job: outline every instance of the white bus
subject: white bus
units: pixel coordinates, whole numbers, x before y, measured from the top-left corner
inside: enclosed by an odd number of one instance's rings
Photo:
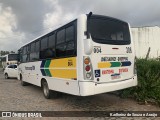
[[[2,66],[4,70],[6,66],[12,64],[17,64],[18,60],[18,54],[10,53],[12,54],[8,54],[1,57],[2,65]]]
[[[20,57],[19,72],[19,78],[23,86],[29,83],[42,87],[45,98],[50,98],[51,92],[55,95],[59,92],[61,92],[79,96],[88,96],[103,93],[114,91],[138,85],[137,84],[137,76],[135,72],[135,55],[133,43],[130,30],[129,24],[123,21],[113,18],[105,16],[97,15],[91,13],[86,15],[84,14],[80,16],[75,20],[69,23],[64,25],[53,31],[38,38],[23,46],[19,50]]]

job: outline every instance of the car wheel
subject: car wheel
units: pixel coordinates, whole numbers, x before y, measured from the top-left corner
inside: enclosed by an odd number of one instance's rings
[[[9,74],[5,73],[5,79],[9,79],[8,75]]]
[[[26,86],[27,84],[27,82],[24,82],[23,79],[22,75],[20,75],[21,84],[22,86]]]

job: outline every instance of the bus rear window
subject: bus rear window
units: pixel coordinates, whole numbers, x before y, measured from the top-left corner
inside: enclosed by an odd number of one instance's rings
[[[116,45],[130,44],[130,34],[128,24],[124,22],[109,18],[101,17],[96,17],[92,16],[92,17],[88,19],[88,30],[91,35],[91,36],[93,40],[94,41],[98,43],[107,44],[118,44]]]
[[[9,54],[8,57],[8,61],[14,61],[18,60],[18,55],[16,54]]]

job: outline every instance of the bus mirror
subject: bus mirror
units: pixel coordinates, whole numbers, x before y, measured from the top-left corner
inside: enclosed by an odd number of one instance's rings
[[[91,54],[93,49],[92,40],[90,39],[85,39],[84,42],[84,48],[85,54],[90,55]]]

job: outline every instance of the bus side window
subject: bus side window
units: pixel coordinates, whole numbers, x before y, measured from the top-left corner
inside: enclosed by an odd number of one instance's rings
[[[66,29],[66,41],[68,42],[69,41],[73,41],[74,39],[74,26],[73,25],[67,28]]]
[[[41,39],[41,51],[42,51],[48,47],[48,37],[46,35],[45,37]]]
[[[37,42],[36,40],[35,53],[35,60],[39,60],[40,56],[39,54],[40,52],[40,40],[38,40]]]
[[[35,57],[35,42],[31,43],[30,56],[30,61],[35,61],[36,60]]]
[[[65,29],[63,29],[57,32],[57,44],[60,44],[65,42]]]
[[[68,43],[67,46],[66,51],[66,55],[69,56],[74,55],[75,46],[74,45],[74,41],[72,41]]]
[[[58,57],[62,57],[66,56],[66,48],[65,35],[65,29],[61,29],[63,30],[58,31],[56,35],[57,35],[57,39],[55,40],[57,40],[56,45],[56,56]]]
[[[48,49],[46,51],[46,57],[49,58],[55,58],[55,33],[53,33],[49,36]]]
[[[48,47],[50,48],[54,48],[55,46],[55,34],[53,33],[49,36]]]
[[[62,57],[66,56],[66,47],[67,47],[65,43],[63,44],[57,45],[56,48],[56,56],[58,57]]]
[[[27,51],[26,46],[22,48],[22,62],[26,62],[27,58]]]
[[[25,61],[29,62],[30,60],[30,46],[32,44],[27,45],[27,60]]]
[[[71,27],[70,25],[67,29],[66,27],[66,40],[67,44],[66,53],[67,56],[71,56],[74,55],[75,45],[75,40],[74,27],[72,24]]]

